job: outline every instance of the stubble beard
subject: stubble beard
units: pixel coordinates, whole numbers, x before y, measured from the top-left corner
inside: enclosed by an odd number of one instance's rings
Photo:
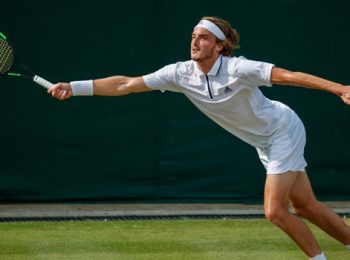
[[[197,57],[197,58],[192,56],[192,60],[200,63],[206,61],[206,60],[210,60],[211,58],[214,54],[214,52],[215,48],[212,48],[207,54],[202,57]]]

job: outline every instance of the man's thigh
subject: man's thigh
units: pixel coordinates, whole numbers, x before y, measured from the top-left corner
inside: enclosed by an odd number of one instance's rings
[[[300,172],[291,188],[290,193],[290,201],[293,207],[297,208],[301,208],[305,207],[311,203],[313,203],[317,201],[313,192],[312,187],[306,172]]]
[[[292,171],[281,174],[267,174],[266,177],[264,200],[265,208],[278,207],[287,207],[290,195],[290,192],[299,175],[299,172],[290,172]]]

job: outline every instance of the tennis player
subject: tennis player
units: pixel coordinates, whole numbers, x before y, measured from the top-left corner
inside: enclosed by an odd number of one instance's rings
[[[203,17],[193,30],[191,45],[191,60],[166,66],[153,73],[139,77],[116,76],[94,80],[78,81],[67,83],[58,83],[48,90],[49,94],[58,99],[64,100],[74,96],[87,95],[118,96],[155,90],[181,92],[201,111],[215,122],[234,135],[256,148],[259,157],[266,169],[267,173],[264,196],[264,208],[267,219],[280,228],[301,248],[310,259],[326,259],[315,238],[306,224],[302,221],[300,217],[307,219],[318,226],[350,249],[350,229],[340,217],[316,199],[309,181],[305,168],[307,164],[304,158],[305,134],[303,123],[292,109],[278,101],[272,101],[265,97],[259,89],[259,86],[290,85],[327,91],[340,97],[344,103],[350,105],[350,87],[346,86],[304,73],[285,70],[269,63],[250,60],[240,57],[232,57],[233,51],[239,47],[239,34],[230,25],[227,21],[214,17]],[[292,214],[288,209],[289,202],[296,214]]]

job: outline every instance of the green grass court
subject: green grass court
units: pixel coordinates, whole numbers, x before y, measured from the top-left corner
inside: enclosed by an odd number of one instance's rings
[[[17,259],[82,259],[86,260],[93,259],[175,259],[265,259],[269,260],[278,259],[307,259],[291,240],[277,228],[264,219],[256,219],[252,220],[186,220],[114,221],[100,222],[88,221],[78,222],[74,221],[68,222],[18,222],[0,223],[0,259],[8,260]],[[310,225],[328,258],[334,260],[350,259],[350,251],[314,226]],[[349,220],[345,221],[350,224]]]

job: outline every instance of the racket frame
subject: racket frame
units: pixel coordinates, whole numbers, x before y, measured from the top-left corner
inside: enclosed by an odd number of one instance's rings
[[[32,80],[36,83],[42,86],[47,89],[51,88],[54,84],[53,84],[45,79],[35,74],[20,60],[15,51],[12,45],[8,41],[6,36],[1,32],[0,33],[0,37],[7,42],[12,51],[14,56],[14,60],[13,63],[8,71],[0,75],[6,75],[12,77],[22,77],[27,78]],[[26,73],[27,71],[28,75],[26,74],[14,72],[10,72],[16,62],[16,60],[18,64]]]

